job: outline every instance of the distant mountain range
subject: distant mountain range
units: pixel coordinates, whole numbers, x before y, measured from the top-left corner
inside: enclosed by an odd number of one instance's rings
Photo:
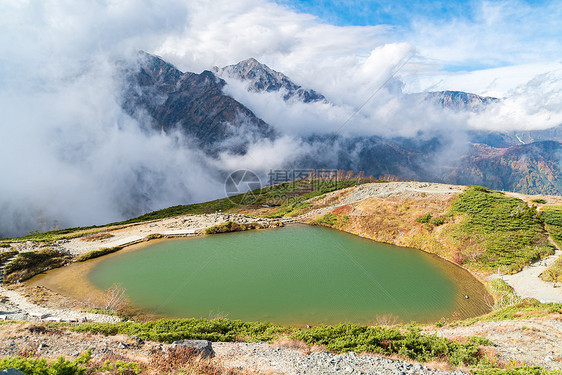
[[[333,168],[360,171],[372,176],[394,175],[400,178],[464,184],[479,184],[495,189],[520,191],[529,194],[538,193],[561,194],[560,169],[562,126],[542,131],[510,132],[475,131],[468,132],[468,152],[437,161],[437,155],[449,147],[445,137],[438,135],[428,139],[368,137],[348,137],[320,134],[300,139],[309,151],[285,167],[292,168]],[[199,74],[180,71],[170,64],[155,56],[140,51],[137,64],[124,70],[126,86],[124,91],[123,107],[148,128],[167,133],[178,130],[189,136],[211,158],[225,151],[243,155],[252,143],[265,139],[273,140],[280,136],[277,129],[258,118],[248,107],[223,93],[228,80],[239,80],[253,93],[280,92],[288,105],[295,101],[310,103],[328,100],[322,94],[294,83],[286,76],[251,58],[237,64],[205,71]],[[412,95],[433,104],[455,111],[479,111],[501,100],[458,91],[439,91]]]
[[[483,109],[488,105],[499,101],[499,99],[491,97],[485,97],[470,93],[459,91],[440,91],[434,92],[422,93],[426,100],[436,103],[446,108],[457,110],[479,110]]]

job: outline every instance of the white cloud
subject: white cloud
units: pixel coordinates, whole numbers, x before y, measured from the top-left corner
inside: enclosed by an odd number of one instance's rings
[[[485,111],[472,115],[469,124],[474,128],[497,130],[533,130],[550,128],[562,124],[562,69],[536,76],[526,84],[518,87],[510,92],[508,96],[498,103],[490,106]]]

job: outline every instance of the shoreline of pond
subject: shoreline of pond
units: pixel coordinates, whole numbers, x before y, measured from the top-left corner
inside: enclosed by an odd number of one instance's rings
[[[99,296],[103,291],[94,285],[88,278],[90,271],[102,260],[106,261],[108,257],[117,256],[140,250],[163,241],[178,241],[202,238],[201,234],[196,236],[156,239],[127,246],[115,253],[83,262],[72,264],[66,267],[52,270],[36,276],[24,283],[28,286],[42,286],[50,289],[59,294],[83,301],[85,296]],[[450,279],[454,280],[456,284],[461,281],[465,284],[467,279],[469,284],[477,283],[485,294],[482,299],[458,294],[455,301],[455,306],[464,306],[477,303],[483,308],[486,304],[489,310],[468,316],[451,317],[447,319],[456,320],[480,315],[490,311],[490,305],[493,301],[487,291],[484,283],[470,271],[442,257],[422,250],[422,253],[440,262],[446,260],[448,267],[444,267]],[[168,316],[158,315],[145,311],[129,304],[126,311],[137,319],[146,320],[161,318],[173,318]],[[335,229],[335,231],[377,243],[379,242],[351,233]],[[302,226],[307,226],[311,223],[288,223],[287,226],[297,225]],[[417,251],[421,250],[397,246],[395,247]],[[258,229],[262,231],[271,229]]]

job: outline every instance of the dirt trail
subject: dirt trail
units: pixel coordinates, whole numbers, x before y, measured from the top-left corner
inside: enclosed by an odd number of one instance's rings
[[[562,288],[558,283],[546,282],[539,278],[540,274],[546,270],[558,257],[562,256],[562,252],[549,235],[549,240],[556,248],[555,254],[524,267],[522,271],[516,274],[510,275],[496,275],[493,277],[500,277],[509,284],[520,297],[530,297],[535,298],[542,302],[562,302]]]
[[[558,283],[546,282],[540,279],[539,276],[562,255],[562,252],[558,246],[552,238],[550,234],[548,234],[549,241],[556,249],[554,254],[546,258],[534,262],[524,267],[519,273],[511,275],[492,275],[491,278],[501,278],[509,284],[519,296],[524,298],[529,297],[535,298],[542,302],[562,302],[562,288]],[[531,197],[518,193],[506,192],[506,195],[515,197],[523,200],[530,204],[532,203]],[[536,210],[539,212],[543,205],[539,205]]]

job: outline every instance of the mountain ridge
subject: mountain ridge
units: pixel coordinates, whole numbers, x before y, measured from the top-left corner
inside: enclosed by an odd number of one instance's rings
[[[142,111],[146,111],[153,120],[153,127],[160,131],[169,132],[178,129],[195,140],[198,145],[212,155],[225,150],[223,143],[229,143],[228,151],[236,153],[245,153],[248,142],[260,139],[273,139],[277,136],[274,129],[256,116],[252,111],[231,97],[222,93],[226,82],[207,69],[200,74],[189,72],[182,72],[160,58],[144,52],[139,52],[137,66],[126,71],[126,86],[123,106],[130,115],[138,118],[142,116]],[[243,133],[242,128],[249,130]],[[235,137],[241,138],[232,142]]]
[[[215,67],[212,70],[220,76],[226,76],[226,77],[239,80],[248,84],[248,90],[252,92],[276,92],[284,90],[283,100],[287,101],[292,100],[298,100],[307,103],[319,101],[325,101],[326,99],[323,95],[311,89],[305,89],[301,86],[293,82],[284,74],[270,68],[252,57],[235,64],[221,68]]]

